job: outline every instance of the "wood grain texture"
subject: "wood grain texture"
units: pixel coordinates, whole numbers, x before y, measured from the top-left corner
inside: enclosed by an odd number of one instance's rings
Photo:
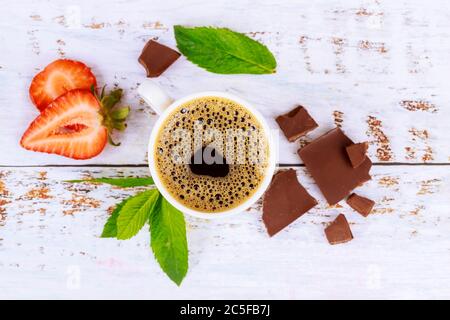
[[[54,59],[62,57],[79,59],[92,66],[100,84],[119,85],[127,91],[126,100],[133,108],[127,132],[116,137],[123,145],[118,148],[108,147],[98,158],[78,163],[87,164],[142,164],[146,162],[147,140],[156,116],[137,96],[136,89],[146,74],[136,60],[147,39],[157,39],[166,45],[175,46],[172,28],[174,24],[224,26],[245,33],[267,45],[274,53],[278,62],[277,74],[264,76],[236,75],[225,76],[208,73],[182,58],[156,81],[176,98],[198,91],[221,90],[236,94],[252,102],[277,129],[274,117],[289,110],[299,103],[305,105],[321,127],[299,143],[306,142],[339,124],[356,141],[370,140],[370,155],[378,162],[441,163],[450,161],[450,111],[448,107],[450,96],[446,79],[449,72],[450,31],[449,4],[447,0],[431,0],[425,4],[422,0],[398,1],[365,0],[275,1],[224,1],[172,0],[162,1],[133,0],[127,1],[100,1],[80,0],[74,5],[64,1],[21,0],[12,2],[0,12],[0,41],[5,44],[0,52],[0,101],[4,115],[0,120],[1,147],[0,165],[16,165],[73,164],[73,160],[29,152],[20,148],[18,142],[22,133],[37,114],[26,93],[33,75]],[[281,136],[280,141],[280,163],[295,164],[301,162],[296,155],[298,143],[290,144]]]
[[[1,168],[0,211],[3,217],[0,233],[0,298],[208,298],[385,298],[450,298],[450,243],[447,238],[450,225],[448,197],[450,177],[449,169],[439,166],[412,166],[375,166],[372,172],[374,179],[357,191],[377,202],[374,213],[365,219],[345,204],[329,207],[303,168],[297,168],[299,180],[318,201],[319,205],[274,238],[269,238],[261,220],[260,204],[255,205],[251,210],[231,218],[215,221],[188,218],[188,237],[190,252],[190,270],[181,288],[172,284],[160,270],[150,252],[148,231],[143,231],[134,239],[122,242],[98,238],[111,207],[119,200],[137,191],[101,185],[69,184],[60,181],[87,177],[144,176],[149,172],[146,168],[7,168]],[[323,229],[340,213],[347,214],[355,239],[347,245],[330,246],[326,241]]]

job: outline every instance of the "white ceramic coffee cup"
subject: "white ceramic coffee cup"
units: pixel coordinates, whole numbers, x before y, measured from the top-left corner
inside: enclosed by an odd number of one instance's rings
[[[274,141],[271,131],[262,115],[248,102],[236,96],[227,93],[211,91],[192,94],[176,100],[171,98],[158,86],[147,78],[138,88],[138,92],[144,101],[152,107],[154,111],[158,113],[159,117],[152,130],[148,147],[148,160],[150,172],[156,186],[164,197],[176,208],[182,212],[201,218],[210,219],[225,217],[244,211],[252,205],[263,195],[270,183],[275,170],[276,160]],[[258,120],[267,138],[269,151],[268,163],[263,180],[259,187],[253,195],[244,202],[238,206],[225,211],[214,213],[210,213],[194,210],[185,206],[179,202],[169,193],[160,178],[155,163],[154,155],[156,140],[161,127],[172,113],[176,109],[181,105],[194,99],[211,96],[225,98],[233,101],[246,108]]]

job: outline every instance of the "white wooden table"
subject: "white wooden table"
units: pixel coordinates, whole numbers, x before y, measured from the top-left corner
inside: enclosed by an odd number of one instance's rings
[[[20,0],[9,2],[0,12],[0,166],[0,298],[392,298],[450,298],[450,93],[448,80],[450,72],[450,8],[447,0],[370,1],[350,0],[291,1],[165,0],[51,1]],[[161,272],[149,249],[149,239],[146,231],[127,242],[100,239],[99,235],[111,207],[119,200],[137,191],[100,186],[64,184],[63,180],[85,177],[146,176],[146,142],[157,115],[137,97],[136,87],[146,74],[136,60],[144,44],[150,37],[170,46],[175,46],[172,28],[175,24],[225,26],[247,34],[265,43],[277,57],[277,74],[264,76],[211,74],[181,58],[156,81],[175,97],[206,90],[222,90],[236,94],[252,102],[276,129],[274,117],[289,110],[297,103],[305,105],[321,126],[306,139],[311,140],[339,124],[355,141],[370,140],[370,156],[374,160],[373,179],[359,191],[377,202],[374,214],[364,219],[344,204],[329,208],[295,153],[300,143],[289,143],[281,136],[279,147],[279,162],[283,166],[296,168],[300,180],[321,204],[273,239],[268,238],[261,220],[260,204],[235,218],[213,222],[189,218],[190,271],[179,289]],[[34,74],[51,61],[61,57],[79,59],[92,66],[100,84],[118,84],[126,90],[126,100],[133,108],[127,131],[115,137],[123,143],[120,148],[108,147],[99,157],[86,161],[78,161],[25,151],[19,147],[19,137],[37,113],[28,98],[28,87]],[[356,239],[345,245],[329,246],[322,230],[339,213],[346,213]]]

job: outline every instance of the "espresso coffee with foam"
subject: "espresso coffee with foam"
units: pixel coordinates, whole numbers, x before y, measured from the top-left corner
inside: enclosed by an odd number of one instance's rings
[[[155,165],[159,177],[165,188],[178,202],[191,209],[207,213],[223,212],[238,206],[247,200],[257,191],[264,179],[268,165],[268,144],[267,137],[258,119],[245,107],[231,100],[212,96],[195,99],[182,104],[170,114],[162,125],[157,135],[154,153]]]

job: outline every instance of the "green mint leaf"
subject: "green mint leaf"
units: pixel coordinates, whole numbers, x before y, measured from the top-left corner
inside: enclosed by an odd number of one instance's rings
[[[183,214],[169,203],[161,196],[158,205],[155,210],[150,216],[151,247],[156,258],[162,269],[169,277],[173,281],[179,286],[183,280],[188,270],[188,249],[186,235],[186,227]]]
[[[226,28],[200,27],[191,28],[175,25],[174,31],[178,49],[187,59],[210,72],[222,74],[268,74],[276,72],[276,61],[273,55],[266,46],[250,38],[245,35]]]
[[[118,217],[117,218],[117,239],[122,240],[126,240],[131,238],[139,232],[148,220],[158,202],[159,194],[158,190],[154,189],[142,192],[133,197],[129,198],[121,209]]]
[[[128,198],[117,204],[111,215],[106,222],[101,235],[101,238],[116,238],[117,236],[117,219],[120,213],[120,212],[125,204],[130,198]]]
[[[121,187],[126,188],[131,187],[135,187],[152,185],[155,183],[151,177],[142,178],[134,177],[126,177],[124,178],[101,178],[82,180],[69,180],[64,182],[73,183],[103,183]]]

